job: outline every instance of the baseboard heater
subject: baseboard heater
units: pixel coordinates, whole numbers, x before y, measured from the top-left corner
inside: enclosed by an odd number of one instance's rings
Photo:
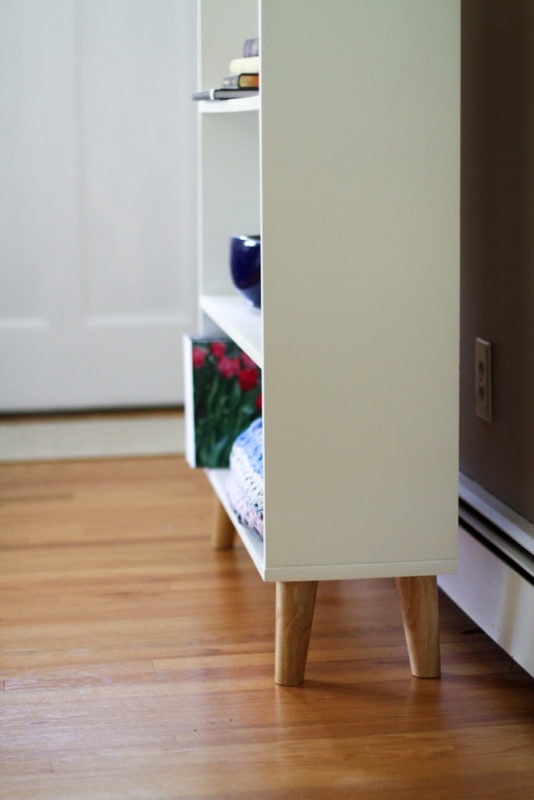
[[[459,566],[457,574],[439,577],[439,584],[443,591],[521,666],[534,676],[534,525],[508,507],[473,481],[461,474],[459,484]]]

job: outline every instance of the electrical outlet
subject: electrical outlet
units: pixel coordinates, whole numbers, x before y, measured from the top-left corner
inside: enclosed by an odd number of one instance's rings
[[[475,345],[475,413],[477,417],[487,422],[492,422],[492,347],[491,343],[481,338],[476,338]]]

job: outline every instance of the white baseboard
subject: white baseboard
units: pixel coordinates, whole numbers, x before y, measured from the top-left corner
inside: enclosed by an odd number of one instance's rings
[[[441,589],[524,669],[534,676],[534,587],[530,581],[461,527],[459,533],[459,566],[457,574],[438,577],[438,582]]]
[[[182,414],[174,415],[137,415],[127,414],[123,417],[113,414],[100,418],[90,415],[86,419],[80,418],[70,419],[67,415],[64,419],[23,422],[18,420],[0,423],[0,463],[5,462],[147,456],[183,454],[184,450],[184,423]]]

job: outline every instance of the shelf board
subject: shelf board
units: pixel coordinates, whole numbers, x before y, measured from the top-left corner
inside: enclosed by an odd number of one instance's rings
[[[227,479],[230,471],[226,469],[208,469],[206,474],[214,490],[219,498],[225,509],[252,560],[261,576],[264,577],[264,543],[260,536],[253,531],[247,529],[240,524],[229,502],[225,488]]]
[[[204,101],[199,101],[198,106],[200,113],[206,114],[235,113],[254,111],[259,111],[260,107],[260,100],[259,96],[249,96],[249,97],[226,100]]]
[[[261,311],[250,306],[240,297],[236,295],[202,295],[200,299],[200,308],[205,313],[245,352],[252,358],[259,367],[263,368],[262,325]]]

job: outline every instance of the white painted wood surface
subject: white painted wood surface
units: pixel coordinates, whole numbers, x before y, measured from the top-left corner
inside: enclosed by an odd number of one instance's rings
[[[0,409],[5,410],[41,410],[102,406],[172,404],[182,401],[181,334],[194,327],[195,313],[195,162],[195,117],[190,98],[194,84],[195,6],[193,0],[113,0],[23,0],[0,6],[1,59],[0,90],[3,140],[0,189]]]

